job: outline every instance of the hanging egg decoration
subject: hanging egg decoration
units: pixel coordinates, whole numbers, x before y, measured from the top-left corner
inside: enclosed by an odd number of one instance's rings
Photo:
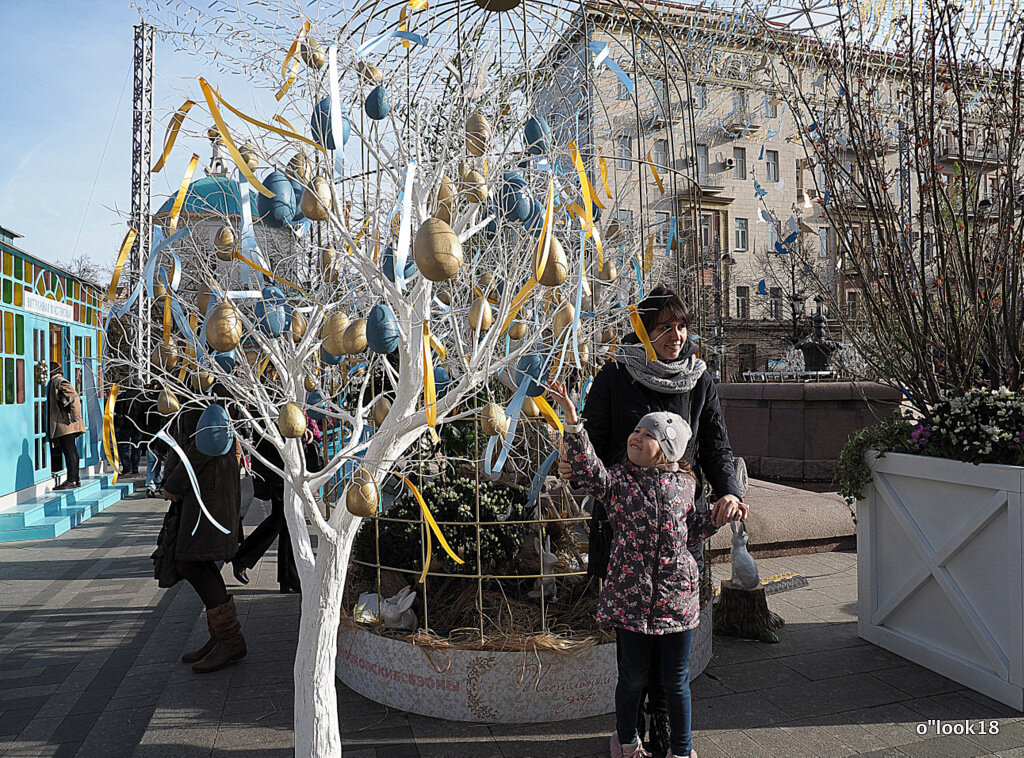
[[[515,383],[520,384],[527,376],[531,380],[527,389],[526,394],[531,397],[536,397],[541,395],[545,389],[538,383],[543,371],[543,359],[539,354],[531,353],[521,357],[518,362],[515,377]]]
[[[573,306],[567,302],[563,302],[558,307],[553,318],[553,331],[556,338],[560,337],[567,328],[573,323],[575,316],[575,310]]]
[[[165,343],[161,341],[156,346],[153,351],[151,358],[153,364],[166,371],[173,370],[177,365],[179,361],[179,356],[178,351],[174,344]]]
[[[323,341],[322,347],[330,354],[336,356],[341,356],[345,355],[344,344],[344,334],[349,325],[349,318],[345,313],[336,312],[327,318],[322,325],[320,336]]]
[[[466,148],[471,155],[478,157],[483,156],[491,136],[491,127],[486,117],[479,113],[473,113],[466,121],[465,125],[466,143]]]
[[[169,389],[165,388],[159,393],[157,404],[157,412],[162,415],[166,416],[176,414],[180,409],[180,403],[173,392]]]
[[[386,88],[382,83],[372,89],[366,99],[364,106],[365,113],[370,119],[379,121],[385,119],[388,115],[390,111],[390,103],[388,93]]]
[[[236,240],[233,228],[229,225],[225,224],[220,227],[215,234],[214,239],[214,247],[218,259],[229,263],[234,257],[236,246]]]
[[[200,453],[207,456],[214,457],[224,455],[232,449],[234,441],[234,434],[229,415],[223,406],[219,404],[214,404],[207,407],[201,414],[196,426],[195,439],[196,446]]]
[[[304,62],[311,68],[318,70],[324,66],[326,61],[324,50],[319,41],[312,37],[307,36],[303,39],[300,49],[300,54]]]
[[[521,414],[529,418],[540,418],[540,410],[536,403],[532,397],[528,396],[524,398],[521,410]]]
[[[530,215],[532,208],[532,201],[526,181],[518,172],[503,172],[502,181],[498,194],[499,203],[503,214],[509,221],[525,221]]]
[[[357,354],[363,352],[367,346],[366,328],[367,324],[367,319],[356,319],[350,323],[343,334],[342,343],[343,350],[347,354]]]
[[[193,375],[193,384],[198,392],[205,393],[209,391],[214,382],[214,378],[208,371],[200,370]]]
[[[616,339],[616,333],[614,329],[610,327],[606,327],[602,330],[601,337],[601,343],[609,344]]]
[[[267,286],[262,289],[262,299],[256,301],[254,305],[254,312],[258,326],[263,333],[275,338],[281,336],[284,330],[286,317],[285,312],[285,298],[283,293],[277,286]]]
[[[320,354],[320,359],[322,363],[329,365],[340,365],[344,360],[344,355],[334,355],[330,353],[321,345]]]
[[[368,348],[377,354],[388,354],[394,352],[399,346],[400,333],[396,316],[388,305],[378,304],[371,309],[366,321],[366,339]]]
[[[597,273],[597,279],[608,282],[613,282],[617,279],[618,275],[617,267],[614,261],[606,259],[604,262],[604,267],[599,269]]]
[[[324,176],[316,176],[308,187],[303,190],[301,197],[301,210],[303,215],[312,221],[327,221],[329,217],[329,210],[332,206],[332,189],[329,181]]]
[[[287,173],[290,177],[304,182],[309,177],[310,160],[304,151],[297,151],[288,162]]]
[[[311,118],[311,132],[314,141],[327,150],[333,150],[337,149],[331,127],[330,102],[330,96],[319,101],[313,111]],[[340,106],[342,121],[341,133],[343,145],[349,141],[351,127],[346,109],[343,102]]]
[[[483,407],[481,414],[481,428],[487,436],[492,436],[496,434],[500,434],[504,437],[507,433],[509,428],[510,422],[503,408],[496,403],[489,403]]]
[[[474,331],[478,330],[482,332],[490,329],[493,323],[493,315],[491,307],[484,296],[479,296],[473,303],[469,311],[468,318],[470,329]]]
[[[375,424],[379,427],[383,424],[392,406],[390,399],[382,396],[374,403],[372,410],[372,417]]]
[[[239,148],[239,153],[249,169],[253,171],[259,167],[259,160],[254,147],[248,143],[243,143]]]
[[[427,219],[420,227],[416,234],[413,247],[416,266],[427,279],[434,282],[444,281],[455,275],[461,267],[463,260],[462,247],[458,237],[449,225],[440,219],[433,217]]]
[[[237,359],[235,350],[224,352],[215,352],[211,355],[215,362],[224,372],[229,374],[234,370]]]
[[[216,294],[212,292],[208,284],[205,281],[200,283],[197,293],[197,306],[201,315],[207,315],[212,298],[215,303],[217,299]]]
[[[332,283],[337,281],[339,276],[339,266],[336,260],[336,253],[332,245],[329,245],[321,249],[320,258],[320,272],[325,282]]]
[[[314,389],[308,393],[306,400],[307,409],[306,414],[309,418],[318,423],[322,421],[327,410],[328,402],[323,393],[318,389]]]
[[[312,392],[317,389],[317,385],[316,381],[312,375],[308,373],[305,373],[303,379],[303,385],[304,389],[307,393]]]
[[[302,437],[305,432],[307,427],[305,414],[300,406],[296,403],[292,402],[288,402],[281,407],[277,421],[278,428],[283,437],[290,439],[296,439]]]
[[[301,206],[301,199],[306,189],[304,184],[292,176],[289,180],[292,187],[294,200],[293,213],[289,223],[294,226],[302,223],[304,216]]]
[[[444,397],[447,393],[451,383],[450,376],[447,371],[443,366],[436,366],[433,371],[434,377],[436,394],[438,398]]]
[[[373,86],[382,84],[383,80],[383,74],[379,68],[374,64],[369,62],[360,60],[356,65],[357,74],[361,82],[366,85]]]
[[[215,350],[219,352],[228,352],[233,350],[240,342],[242,335],[242,319],[236,307],[230,301],[224,301],[217,304],[209,318],[206,327],[206,341]]]
[[[478,203],[486,202],[488,195],[488,189],[483,175],[477,170],[470,168],[462,174],[459,184],[459,191],[466,197],[469,202]]]
[[[525,228],[535,237],[539,238],[542,233],[546,211],[545,205],[530,197],[531,205],[531,210],[529,215],[524,224]]]
[[[561,285],[568,277],[568,262],[561,244],[555,235],[550,234],[547,259],[539,280],[540,284],[549,287],[555,287]]]
[[[604,237],[605,240],[610,241],[617,239],[621,235],[622,231],[620,224],[617,218],[613,218],[609,223],[606,229]]]
[[[548,152],[549,147],[552,141],[552,131],[546,119],[542,116],[531,116],[527,121],[525,125],[525,136],[528,153],[535,155],[541,155]]]
[[[366,518],[375,516],[378,510],[379,497],[376,483],[368,470],[361,466],[353,476],[345,497],[346,509],[355,516]]]
[[[512,340],[522,340],[526,335],[527,330],[524,322],[518,321],[520,322],[515,322],[509,327],[508,334]]]
[[[257,195],[257,209],[261,222],[272,228],[283,228],[291,221],[295,213],[296,200],[293,186],[286,175],[277,171],[272,171],[263,180],[263,184],[270,192],[274,193],[274,197],[269,198],[262,194]]]
[[[307,327],[307,322],[305,317],[301,312],[289,308],[289,320],[286,328],[292,337],[294,343],[300,342],[306,331]]]
[[[393,283],[396,281],[395,276],[394,264],[395,264],[393,247],[388,243],[381,258],[381,266],[384,276]],[[406,280],[410,279],[416,272],[416,265],[412,256],[407,256],[403,271],[403,278]]]
[[[454,198],[456,194],[456,188],[452,181],[446,176],[442,175],[437,191],[433,194],[430,205],[434,207],[434,211],[433,216],[440,219],[446,223],[451,225],[452,219],[452,213]]]

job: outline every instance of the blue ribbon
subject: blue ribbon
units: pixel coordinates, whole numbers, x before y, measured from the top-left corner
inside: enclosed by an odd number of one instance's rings
[[[429,40],[426,36],[399,30],[390,30],[372,38],[358,47],[355,51],[356,56],[364,57],[371,52],[382,42],[387,39],[394,38],[398,38],[406,40],[415,44],[426,46]]]
[[[665,250],[666,257],[671,257],[671,247],[677,234],[677,217],[671,216],[669,230]]]
[[[539,498],[545,480],[551,467],[557,459],[559,455],[559,450],[555,449],[545,459],[538,470],[531,484],[525,509],[528,511],[533,507]]]
[[[496,481],[499,477],[509,454],[518,424],[521,411],[532,377],[526,374],[523,378],[506,411],[510,424],[503,443],[502,449],[493,465],[491,463],[495,447],[502,436],[499,434],[493,435],[489,438],[483,463],[484,473],[484,478],[490,481]]]
[[[595,54],[595,63],[603,62],[619,79],[627,89],[631,96],[634,92],[634,85],[631,79],[611,57],[608,51],[608,42],[593,41],[588,44],[588,48]]]

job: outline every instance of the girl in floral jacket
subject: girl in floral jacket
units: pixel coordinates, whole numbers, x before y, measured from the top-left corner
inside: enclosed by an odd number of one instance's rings
[[[692,633],[699,623],[699,572],[687,544],[709,537],[719,528],[708,513],[694,510],[695,478],[685,463],[679,464],[692,434],[688,423],[675,413],[659,412],[644,415],[628,439],[626,460],[607,469],[597,456],[562,383],[553,382],[550,392],[566,414],[565,455],[572,467],[573,479],[607,507],[613,536],[609,565],[597,612],[598,620],[615,626],[621,651],[616,692],[616,731],[611,738],[612,758],[649,756],[640,741],[636,726],[641,695],[647,682],[649,660],[654,647],[659,649],[662,678],[668,701],[672,758],[696,757],[692,750],[689,678],[689,658]],[[746,506],[732,503],[721,511],[722,523],[746,517]]]

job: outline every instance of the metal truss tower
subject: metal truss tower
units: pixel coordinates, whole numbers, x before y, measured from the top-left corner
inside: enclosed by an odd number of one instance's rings
[[[149,256],[152,241],[150,169],[152,162],[154,27],[142,22],[134,27],[134,61],[132,148],[131,226],[139,231],[130,258],[129,293],[141,279],[143,268]],[[150,309],[144,291],[138,299],[132,334],[132,362],[140,380],[148,380],[150,325]]]

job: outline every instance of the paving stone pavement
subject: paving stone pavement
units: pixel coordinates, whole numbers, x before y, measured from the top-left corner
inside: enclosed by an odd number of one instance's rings
[[[240,664],[200,678],[177,660],[182,651],[205,640],[205,622],[197,596],[182,584],[168,591],[157,589],[148,560],[164,509],[164,503],[136,496],[111,507],[55,540],[0,545],[0,756],[292,756],[292,664],[297,638],[299,597],[276,592],[276,556],[273,549],[252,573],[248,587],[228,586],[236,598],[250,653]],[[1024,758],[1024,715],[865,642],[856,637],[856,554],[822,553],[760,560],[762,576],[792,570],[808,579],[809,586],[770,596],[770,606],[788,621],[777,646],[717,637],[712,665],[693,685],[695,748],[702,758],[777,756],[994,756]],[[538,725],[468,724],[432,719],[385,708],[339,685],[338,701],[346,758],[594,758],[606,756],[613,716]],[[916,730],[930,719],[957,722],[998,721],[999,734],[942,737]],[[267,505],[256,500],[244,519],[249,530],[265,515]],[[727,577],[728,565],[715,565],[716,579]]]

